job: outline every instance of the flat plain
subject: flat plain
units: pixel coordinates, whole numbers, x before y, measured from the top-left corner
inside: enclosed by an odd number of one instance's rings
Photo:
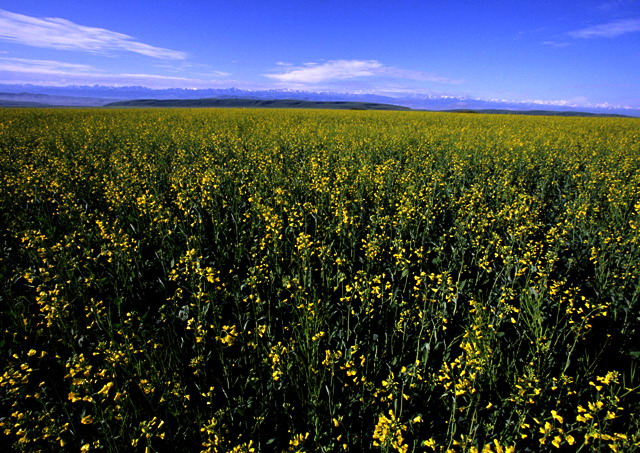
[[[174,451],[242,452],[257,451],[632,451],[640,446],[639,365],[640,353],[640,119],[576,118],[413,112],[154,108],[150,109],[1,109],[0,119],[0,434],[15,451]]]

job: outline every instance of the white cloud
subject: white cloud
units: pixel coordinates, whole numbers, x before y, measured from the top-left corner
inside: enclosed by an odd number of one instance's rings
[[[138,73],[109,73],[89,65],[50,60],[41,60],[18,58],[0,57],[0,83],[15,84],[30,84],[56,86],[79,85],[95,85],[123,86],[138,85],[153,88],[206,88],[236,86],[242,86],[243,82],[228,80],[217,80],[207,77],[214,77],[227,74],[220,72],[214,72],[200,78],[172,76]]]
[[[175,64],[166,64],[162,63],[160,64],[154,64],[153,67],[157,68],[161,71],[166,71],[167,74],[188,74],[189,77],[206,78],[212,77],[213,78],[225,78],[232,75],[228,72],[210,69],[207,65]]]
[[[613,10],[625,7],[628,5],[632,4],[637,0],[609,0],[601,2],[598,6],[599,9],[607,11]]]
[[[281,82],[299,84],[314,84],[338,80],[343,80],[366,77],[383,77],[445,83],[460,83],[460,81],[451,80],[430,73],[403,69],[384,65],[376,60],[332,60],[321,64],[317,63],[306,63],[301,66],[278,65],[283,66],[284,72],[263,75]]]
[[[449,79],[431,73],[404,69],[392,67],[384,67],[377,71],[378,75],[411,80],[433,82],[455,84],[463,83],[462,81]]]
[[[100,28],[83,26],[61,18],[37,18],[15,13],[0,9],[0,40],[8,41],[36,47],[97,52],[127,51],[155,58],[177,60],[186,59],[186,53],[153,46],[137,41],[131,36]]]
[[[547,45],[553,47],[559,48],[571,46],[571,43],[565,42],[561,42],[555,41],[549,40],[551,41],[545,41],[541,44]]]
[[[305,83],[317,83],[332,80],[337,80],[366,76],[373,76],[375,70],[381,68],[382,64],[374,60],[363,61],[359,60],[333,60],[322,64],[310,63],[306,63],[302,66],[288,68],[286,71],[278,74],[264,74],[268,77],[282,82]]]
[[[601,37],[606,38],[613,38],[627,33],[640,32],[640,19],[624,19],[597,25],[595,25],[571,32],[567,33],[570,36],[574,38],[581,38],[585,39],[590,38],[597,38]]]
[[[0,57],[0,71],[34,73],[59,74],[66,74],[72,71],[75,73],[91,73],[97,71],[94,67],[89,65],[69,63],[50,60],[38,60],[19,58],[12,58]]]
[[[213,77],[227,77],[231,75],[232,74],[227,72],[221,71],[212,71],[209,75]]]

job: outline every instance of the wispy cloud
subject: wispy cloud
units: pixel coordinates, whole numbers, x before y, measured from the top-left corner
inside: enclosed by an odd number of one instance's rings
[[[96,68],[90,65],[69,63],[65,62],[50,60],[39,60],[19,58],[0,57],[0,71],[34,73],[57,74],[66,74],[72,72],[77,74],[86,73],[96,73]]]
[[[427,72],[403,69],[394,67],[388,67],[384,66],[377,71],[377,75],[395,78],[414,80],[419,81],[434,82],[452,84],[459,84],[463,81],[450,79]]]
[[[367,76],[372,76],[384,66],[376,60],[333,60],[323,64],[311,63],[306,63],[302,66],[285,66],[286,71],[276,74],[265,74],[265,76],[282,82],[305,83],[318,83],[330,80],[339,80]]]
[[[598,10],[599,9],[607,11],[618,9],[634,3],[637,1],[635,0],[609,0],[601,2],[598,6]]]
[[[114,73],[106,72],[90,65],[70,63],[52,60],[42,60],[4,57],[0,57],[0,83],[19,84],[30,84],[56,86],[77,85],[94,85],[123,86],[138,85],[153,88],[203,88],[226,87],[230,85],[242,86],[243,82],[228,80],[216,80],[215,77],[225,73],[214,72],[202,77],[185,77],[138,73]]]
[[[634,32],[640,32],[640,19],[624,19],[591,26],[567,33],[570,37],[583,39],[594,38],[611,38]]]
[[[212,69],[210,65],[193,63],[189,63],[185,61],[181,62],[168,62],[160,61],[153,64],[153,67],[157,68],[162,71],[175,74],[189,74],[190,77],[205,78],[213,77],[214,78],[222,78],[231,76],[231,73]]]
[[[430,73],[403,69],[384,65],[376,60],[332,60],[324,63],[306,63],[301,66],[294,66],[286,64],[278,63],[283,72],[266,74],[263,75],[280,82],[299,84],[314,84],[339,80],[345,80],[366,77],[384,77],[443,83],[461,83],[458,81],[449,79]]]
[[[0,9],[0,40],[8,41],[36,47],[70,50],[79,50],[91,52],[103,52],[126,51],[160,59],[181,60],[186,58],[186,53],[153,46],[140,42],[128,35],[100,28],[90,27],[77,24],[63,18],[38,18],[15,13]]]
[[[544,41],[542,44],[553,47],[559,48],[571,46],[571,43],[565,42],[560,42],[551,40],[549,41]]]

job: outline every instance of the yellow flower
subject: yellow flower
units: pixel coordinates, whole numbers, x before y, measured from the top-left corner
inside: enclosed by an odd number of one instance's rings
[[[98,393],[100,395],[107,395],[109,391],[113,386],[114,385],[113,382],[108,382],[110,383],[105,384],[102,388]]]
[[[423,447],[424,446],[435,450],[436,446],[436,441],[432,438],[429,439],[422,442]]]
[[[563,423],[563,418],[559,415],[558,415],[557,411],[553,410],[551,412],[553,418],[559,422],[559,423]]]
[[[92,424],[94,420],[92,415],[87,415],[81,419],[81,424],[86,424],[84,425]]]
[[[548,433],[552,430],[552,426],[549,422],[545,422],[544,427],[539,428],[539,432],[542,434],[546,435]]]

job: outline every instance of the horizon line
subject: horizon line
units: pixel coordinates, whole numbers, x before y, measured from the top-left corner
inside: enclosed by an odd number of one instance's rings
[[[0,82],[0,87],[30,87],[46,89],[109,89],[119,90],[134,89],[141,89],[156,92],[170,91],[174,90],[191,92],[208,91],[227,91],[232,90],[240,92],[256,93],[265,92],[302,93],[324,95],[373,96],[378,96],[407,101],[412,100],[443,100],[447,99],[465,101],[477,101],[504,104],[532,105],[559,108],[568,108],[572,109],[579,108],[589,109],[620,110],[640,112],[640,107],[634,107],[626,105],[615,105],[607,103],[582,103],[571,100],[555,100],[533,99],[518,100],[494,98],[488,98],[466,95],[453,95],[447,94],[425,93],[418,91],[395,91],[390,90],[372,91],[320,91],[311,89],[305,90],[286,88],[238,88],[237,86],[200,88],[177,87],[155,88],[142,85],[81,85],[77,84],[65,85],[56,85],[32,83],[12,83]],[[28,94],[51,95],[43,93],[24,93]],[[76,96],[82,99],[89,96]],[[4,93],[8,94],[23,94],[21,93]]]

